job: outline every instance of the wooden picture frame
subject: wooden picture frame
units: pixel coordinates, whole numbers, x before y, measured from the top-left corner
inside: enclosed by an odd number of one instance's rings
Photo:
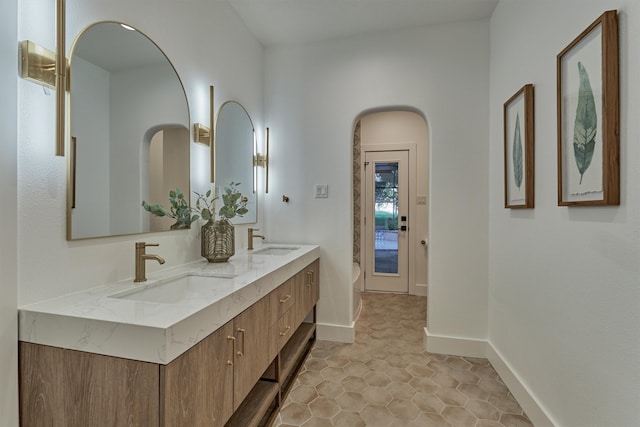
[[[558,201],[558,206],[620,205],[619,150],[619,61],[617,11],[606,11],[586,29],[557,56]]]
[[[504,122],[504,202],[505,208],[534,208],[534,84],[526,84],[510,98],[505,102],[503,110]]]

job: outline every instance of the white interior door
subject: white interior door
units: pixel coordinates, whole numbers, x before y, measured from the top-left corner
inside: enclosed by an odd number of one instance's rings
[[[409,171],[408,150],[396,151],[365,151],[365,211],[364,215],[365,233],[365,291],[382,291],[400,293],[408,293],[408,264],[409,192],[408,183]]]

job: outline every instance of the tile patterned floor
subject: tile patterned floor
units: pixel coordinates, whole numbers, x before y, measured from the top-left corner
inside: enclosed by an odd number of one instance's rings
[[[278,427],[302,426],[307,427],[333,426],[338,427],[378,427],[444,426],[465,427],[524,427],[532,425],[505,385],[486,359],[466,358],[428,353],[423,348],[423,328],[426,317],[426,298],[406,295],[374,294],[363,294],[363,309],[356,326],[355,342],[351,345],[317,340],[274,424]]]

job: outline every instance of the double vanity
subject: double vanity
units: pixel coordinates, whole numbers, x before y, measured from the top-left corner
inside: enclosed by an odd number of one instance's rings
[[[19,366],[20,422],[22,426],[258,426],[270,424],[315,338],[316,306],[319,295],[319,247],[311,245],[270,245],[233,256],[230,262],[212,264],[202,261],[145,276],[146,260],[165,261],[160,255],[145,254],[145,242],[136,243],[135,278],[107,285],[86,283],[87,290],[19,307]],[[69,59],[64,48],[57,50],[53,67],[47,56],[28,51],[32,43],[23,44],[29,54],[48,61],[42,76],[22,75],[51,86],[45,77],[53,76],[56,90],[56,155],[67,155],[67,240],[89,239],[182,229],[185,204],[208,191],[209,185],[223,200],[227,181],[242,194],[243,213],[232,203],[233,215],[211,212],[212,217],[234,218],[233,224],[258,224],[258,167],[265,167],[265,193],[268,187],[268,129],[265,155],[259,154],[254,126],[248,111],[237,101],[223,102],[215,115],[213,85],[209,92],[209,127],[192,122],[185,87],[173,64],[156,43],[136,28],[119,21],[93,22],[75,37]],[[66,46],[65,1],[56,0],[57,46]],[[140,203],[166,205],[167,201],[173,205],[163,215],[151,216]],[[194,163],[201,168],[193,171],[191,161],[206,153],[209,161]],[[249,228],[249,249],[257,235]],[[175,201],[180,188],[186,199]]]
[[[22,426],[42,425],[43,420],[54,426],[115,425],[120,426],[251,426],[269,425],[315,338],[315,306],[319,296],[319,247],[312,245],[270,245],[234,257],[227,263],[214,264],[199,262],[149,275],[147,281],[134,284],[132,279],[21,307],[19,311],[20,414]]]

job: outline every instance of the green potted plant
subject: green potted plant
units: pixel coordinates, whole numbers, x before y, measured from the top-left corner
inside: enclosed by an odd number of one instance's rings
[[[167,209],[159,204],[149,204],[143,201],[142,205],[145,210],[157,216],[166,216],[176,219],[176,223],[170,227],[174,229],[189,228],[192,223],[201,218],[207,222],[201,228],[201,255],[210,262],[226,262],[235,252],[235,235],[234,226],[229,220],[237,216],[242,216],[248,212],[247,206],[247,200],[238,190],[239,183],[231,182],[224,190],[220,196],[213,194],[212,189],[203,194],[193,191],[197,197],[195,209],[190,207],[180,189],[170,191],[169,198],[171,208]],[[215,204],[221,197],[223,205],[218,212],[216,221]]]
[[[197,216],[192,216],[192,210],[180,189],[176,188],[175,190],[171,190],[169,194],[169,201],[171,206],[168,210],[163,206],[159,204],[150,204],[144,201],[142,203],[143,208],[154,215],[161,217],[166,216],[174,219],[177,221],[169,228],[174,229],[184,229],[189,228],[191,224],[197,219]]]
[[[247,199],[239,192],[237,188],[240,183],[231,182],[224,190],[220,196],[212,196],[211,189],[204,194],[194,192],[197,197],[196,206],[194,210],[196,213],[195,218],[202,217],[202,219],[207,221],[201,228],[201,255],[210,262],[226,262],[235,252],[235,233],[233,224],[229,220],[237,216],[242,216],[249,211],[246,207]],[[217,215],[219,219],[215,220],[215,201],[221,198],[223,205],[219,210]]]
[[[246,207],[247,200],[237,189],[240,183],[231,182],[228,186],[224,188],[224,193],[220,196],[216,196],[212,197],[212,190],[208,190],[204,195],[194,191],[194,193],[197,197],[196,206],[193,210],[197,214],[193,217],[197,220],[201,215],[203,220],[208,221],[215,218],[215,203],[221,196],[223,204],[218,213],[218,217],[222,220],[229,220],[237,216],[241,217],[249,211]]]

